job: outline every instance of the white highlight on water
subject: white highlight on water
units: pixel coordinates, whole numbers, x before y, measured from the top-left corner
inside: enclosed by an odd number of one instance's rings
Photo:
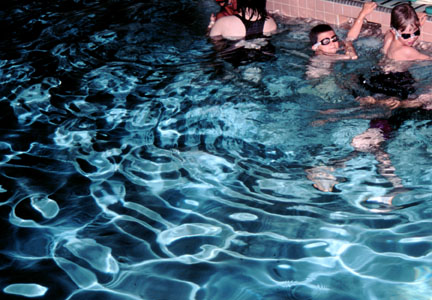
[[[48,288],[38,284],[23,284],[19,283],[21,284],[13,284],[9,285],[3,289],[4,293],[19,295],[32,298],[33,297],[40,297],[45,295],[45,294],[48,290]]]

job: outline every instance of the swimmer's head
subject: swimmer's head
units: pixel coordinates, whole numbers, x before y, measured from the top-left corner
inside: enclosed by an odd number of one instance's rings
[[[403,31],[409,27],[413,27],[420,28],[420,21],[414,8],[408,3],[404,3],[396,6],[392,9],[391,16],[391,27],[398,30]]]
[[[251,19],[253,16],[257,16],[267,18],[267,14],[266,5],[267,0],[236,0],[234,8],[238,10],[242,16],[246,16],[248,11],[252,12]]]
[[[332,28],[332,27],[326,24],[321,24],[312,28],[309,34],[310,41],[312,45],[312,49],[315,51],[320,51],[324,53],[332,54],[336,53],[339,49],[340,45],[338,37]]]
[[[420,21],[416,12],[412,6],[408,3],[404,3],[396,6],[392,9],[391,16],[391,27],[395,34],[397,39],[407,46],[412,46],[418,38],[420,34]]]

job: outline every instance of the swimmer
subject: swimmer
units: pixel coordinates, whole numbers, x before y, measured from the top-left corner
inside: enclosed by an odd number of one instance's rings
[[[383,143],[390,138],[392,133],[400,127],[405,118],[401,117],[416,111],[419,108],[424,111],[432,109],[432,94],[423,94],[413,99],[402,100],[397,97],[391,97],[382,99],[378,99],[372,96],[360,97],[356,99],[361,106],[355,108],[340,110],[334,109],[320,112],[324,114],[345,113],[350,113],[350,116],[335,118],[326,118],[325,120],[315,121],[312,125],[322,125],[328,122],[332,122],[357,118],[361,118],[370,119],[370,125],[367,130],[353,138],[350,143],[354,150],[351,154],[344,158],[332,161],[326,166],[313,167],[306,170],[307,178],[313,182],[313,186],[317,189],[324,192],[332,192],[335,186],[338,182],[336,177],[333,174],[337,168],[343,168],[346,161],[350,160],[355,157],[360,153],[370,153],[374,155],[375,159],[378,163],[378,173],[388,180],[392,187],[391,191],[383,196],[378,196],[368,199],[367,202],[378,202],[383,205],[391,207],[394,197],[401,193],[406,191],[403,186],[401,178],[396,175],[396,171],[391,162],[390,155],[383,150]],[[383,108],[383,111],[376,112],[373,108]],[[361,113],[358,115],[351,115],[357,111]]]
[[[257,37],[264,35],[270,35],[277,30],[277,25],[274,19],[268,15],[266,8],[266,0],[237,0],[236,9],[238,13],[228,16],[223,17],[215,21],[215,22],[211,29],[210,34],[210,38],[221,38],[235,40],[245,38],[247,39]]]
[[[383,54],[388,58],[395,61],[431,60],[431,57],[418,51],[414,47],[421,33],[421,27],[426,20],[426,14],[424,13],[417,14],[413,7],[408,2],[394,7],[391,12],[391,29],[386,33],[382,50]]]
[[[375,75],[363,82],[366,88],[375,93],[380,93],[380,97],[369,96],[356,98],[361,107],[350,109],[350,113],[358,109],[362,113],[357,117],[370,119],[370,127],[364,132],[354,137],[350,144],[355,151],[348,157],[364,152],[373,154],[378,164],[378,172],[392,184],[393,189],[385,195],[371,198],[366,201],[376,201],[390,207],[395,196],[405,191],[402,184],[402,180],[397,176],[389,155],[383,149],[383,143],[391,137],[390,133],[400,127],[403,119],[399,117],[413,112],[430,110],[432,106],[432,93],[416,95],[414,86],[416,82],[407,69],[414,60],[430,60],[430,57],[419,52],[413,47],[420,34],[420,28],[426,19],[424,15],[418,16],[409,4],[403,4],[395,7],[392,11],[391,21],[392,29],[386,34],[382,51],[386,58],[398,62],[392,66],[383,66],[383,73]],[[314,187],[322,191],[331,192],[337,183],[332,173],[336,164],[332,163],[325,167],[326,172],[325,176],[310,176],[314,173],[322,174],[323,166],[312,168],[306,171],[310,180],[314,182]],[[322,124],[326,122],[356,118],[352,115],[344,118],[328,118],[315,124]],[[380,113],[367,114],[368,110],[381,107],[385,110]],[[338,161],[336,165],[342,167],[347,158]],[[399,62],[408,62],[402,64]]]
[[[317,79],[331,74],[334,61],[343,60],[354,60],[358,58],[353,42],[357,39],[361,31],[365,19],[378,5],[374,2],[365,2],[358,16],[348,32],[345,42],[340,41],[339,38],[331,26],[327,24],[320,24],[312,28],[309,34],[309,38],[315,55],[310,59],[306,73],[308,79]],[[337,53],[342,50],[345,53]],[[327,83],[323,83],[324,85],[328,85]]]
[[[332,27],[326,24],[321,24],[312,28],[309,34],[310,41],[312,45],[312,49],[316,55],[323,55],[336,60],[340,60],[357,59],[358,57],[352,42],[358,38],[365,18],[378,6],[375,2],[366,2],[348,33],[345,43],[341,42]],[[344,54],[340,54],[336,53],[341,49],[341,44],[343,44]]]

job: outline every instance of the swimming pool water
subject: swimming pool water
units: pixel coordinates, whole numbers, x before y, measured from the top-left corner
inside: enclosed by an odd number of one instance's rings
[[[205,35],[210,13],[218,10],[213,0],[119,1],[62,0],[51,3],[43,1],[6,1],[0,12],[2,26],[0,43],[1,113],[0,206],[2,231],[0,281],[1,299],[149,299],[154,300],[209,299],[251,300],[260,299],[411,299],[430,300],[432,288],[431,265],[432,234],[431,225],[432,138],[429,118],[408,118],[384,145],[393,165],[406,190],[396,196],[391,207],[366,203],[367,199],[392,191],[392,185],[378,171],[379,165],[372,153],[360,153],[335,171],[338,182],[334,193],[316,191],[306,176],[306,170],[352,154],[351,139],[369,127],[369,120],[350,113],[321,114],[325,109],[351,109],[355,106],[356,75],[370,72],[380,59],[381,36],[361,37],[356,43],[360,56],[359,62],[342,62],[334,65],[333,74],[318,80],[307,80],[305,75],[311,52],[307,34],[314,22],[277,17],[279,32],[268,41],[274,46],[274,59],[233,65],[223,59]],[[413,66],[412,72],[425,87],[430,82],[431,64]],[[320,126],[315,121],[346,117]],[[338,32],[342,37],[347,31],[341,27]]]

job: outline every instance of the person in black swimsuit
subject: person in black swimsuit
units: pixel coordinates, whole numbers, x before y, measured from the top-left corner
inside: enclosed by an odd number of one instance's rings
[[[212,27],[210,33],[210,37],[214,38],[219,37],[236,40],[244,38],[250,38],[259,35],[269,35],[277,30],[277,25],[273,18],[268,15],[266,8],[266,0],[237,0],[237,6],[235,10],[239,12],[235,15],[228,16],[218,19]]]
[[[220,57],[235,67],[248,64],[254,62],[264,62],[276,59],[275,52],[275,48],[270,42],[269,35],[277,30],[277,25],[272,17],[267,14],[266,7],[266,0],[238,0],[233,2],[236,6],[237,14],[221,18],[216,21],[210,32],[211,40]]]
[[[238,18],[242,21],[242,22],[245,27],[246,31],[246,35],[245,38],[247,39],[251,39],[262,36],[264,31],[264,27],[266,19],[264,18],[259,19],[255,21],[251,21],[247,19],[243,16],[237,15],[234,16]]]

